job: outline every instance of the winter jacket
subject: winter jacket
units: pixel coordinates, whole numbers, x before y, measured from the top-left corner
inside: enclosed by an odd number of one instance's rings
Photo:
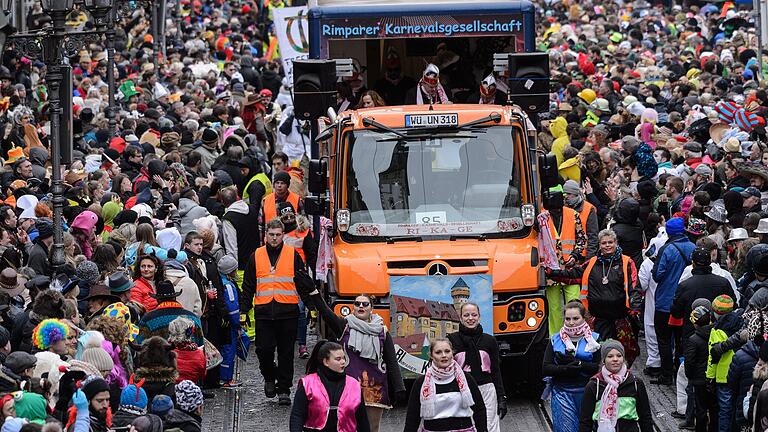
[[[205,144],[203,144],[196,148],[193,152],[200,153],[202,161],[201,172],[203,174],[207,174],[211,169],[216,159],[221,153],[215,147],[211,147]]]
[[[184,267],[179,264],[180,268],[168,266],[165,272],[166,278],[173,284],[176,291],[182,293],[177,297],[177,301],[181,304],[183,308],[195,314],[196,316],[201,317],[203,312],[202,308],[203,306],[197,284],[189,277]]]
[[[27,266],[33,269],[36,275],[40,275],[51,276],[52,274],[51,264],[48,258],[48,248],[42,241],[38,239],[27,249],[28,257]]]
[[[543,358],[542,371],[542,376],[551,377],[552,385],[583,387],[588,380],[590,376],[594,375],[599,369],[600,355],[599,350],[592,353],[586,352],[586,340],[583,338],[575,343],[576,351],[572,353],[566,352],[564,344],[558,333],[551,336]],[[593,340],[599,340],[599,334],[592,332]]]
[[[727,374],[734,354],[733,351],[728,351],[717,360],[714,360],[710,354],[707,365],[706,375],[707,379],[714,379],[717,384],[725,384],[727,381]],[[708,343],[708,351],[715,344],[725,341],[728,336],[722,329],[715,328],[711,331]]]
[[[179,201],[178,211],[181,218],[181,224],[179,228],[180,233],[183,237],[190,232],[196,230],[193,221],[199,218],[205,217],[210,214],[206,208],[201,206],[193,200],[186,198],[180,198]]]
[[[29,158],[32,165],[32,176],[41,180],[46,180],[47,171],[45,167],[49,158],[49,154],[47,149],[43,147],[34,147],[29,150],[30,157]]]
[[[643,259],[642,254],[644,243],[643,227],[639,220],[640,205],[637,201],[631,198],[627,198],[620,201],[614,214],[614,224],[610,227],[617,235],[618,243],[621,247],[624,254],[630,257],[634,261],[636,269],[640,267]]]
[[[558,117],[549,124],[549,129],[554,139],[551,149],[551,153],[555,155],[558,168],[564,161],[563,150],[570,145],[569,137],[567,131],[568,121],[563,117]]]
[[[742,410],[737,408],[742,406],[745,397],[754,381],[753,376],[753,372],[758,360],[758,356],[759,348],[752,341],[748,341],[740,350],[735,353],[728,371],[727,382],[732,392],[733,406],[737,407],[736,411],[736,422],[740,425],[746,425],[747,421],[744,417]]]
[[[136,369],[134,379],[137,382],[144,378],[145,382],[142,387],[145,391],[150,402],[156,396],[161,394],[169,396],[175,402],[175,385],[178,374],[177,369],[163,366],[150,366],[148,367],[140,367]]]
[[[685,374],[690,384],[695,385],[706,385],[706,373],[708,357],[708,343],[712,327],[711,325],[695,328],[694,334],[688,340],[684,347],[684,351],[685,363],[684,361]]]
[[[697,267],[692,270],[692,276],[679,284],[676,291],[670,310],[670,320],[679,326],[682,325],[683,336],[683,346],[694,331],[693,326],[688,319],[692,310],[692,305],[695,300],[699,298],[705,298],[711,302],[718,296],[725,294],[735,299],[733,290],[726,279],[716,275],[712,274],[710,267]],[[658,298],[658,287],[657,289],[657,300]]]
[[[164,417],[163,416],[164,430],[167,430],[176,428],[184,432],[200,432],[201,430],[202,419],[196,415],[183,412],[179,409],[174,409]]]
[[[244,200],[239,200],[228,206],[225,212],[225,216],[222,223],[222,240],[226,253],[239,261],[241,267],[244,268],[244,264],[241,261],[249,256],[258,246],[258,213],[255,208],[250,206]],[[241,219],[245,217],[251,219],[253,230],[251,233],[256,233],[256,236],[249,235],[249,231],[243,229],[242,227],[236,226],[237,222],[233,223],[236,219]],[[242,241],[250,236],[251,247],[246,250],[239,250],[247,246]],[[229,213],[235,213],[238,215],[233,215]],[[238,234],[238,227],[241,232]]]
[[[736,297],[732,297],[736,305],[740,304],[740,294],[737,289],[737,285],[736,282],[731,274],[728,270],[724,269],[717,263],[712,262],[710,266],[713,274],[724,278],[728,281],[732,288]],[[680,278],[680,283],[687,279],[691,277],[692,273],[692,265],[688,265],[685,269],[683,273]]]
[[[639,380],[630,372],[627,378],[618,387],[617,391],[619,412],[616,427],[616,432],[650,432],[654,431],[652,416],[648,396],[643,381]],[[579,432],[590,432],[597,429],[597,418],[599,414],[602,395],[607,386],[600,375],[591,378],[585,388],[581,405],[581,411],[579,417]]]
[[[177,366],[179,375],[175,382],[178,383],[184,380],[189,380],[201,386],[206,375],[206,359],[202,348],[192,350],[184,349],[173,349],[177,356]]]
[[[669,312],[673,300],[677,289],[680,277],[690,261],[690,258],[695,246],[685,235],[676,235],[668,240],[668,241],[660,250],[652,271],[653,279],[658,283],[655,295],[655,303],[656,311],[665,312]]]
[[[131,290],[130,295],[130,301],[143,305],[147,313],[153,310],[157,307],[157,300],[153,298],[150,294],[155,294],[155,291],[151,284],[143,278],[139,278],[134,281],[134,286]]]

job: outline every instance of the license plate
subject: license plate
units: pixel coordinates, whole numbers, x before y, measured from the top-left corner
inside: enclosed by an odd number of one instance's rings
[[[423,114],[405,115],[405,127],[423,127],[446,126],[458,126],[458,113],[450,113],[448,114]]]

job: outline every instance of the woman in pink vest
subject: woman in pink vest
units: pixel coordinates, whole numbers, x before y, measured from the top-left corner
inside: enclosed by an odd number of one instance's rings
[[[307,364],[307,375],[298,382],[290,417],[290,432],[318,431],[329,432],[369,432],[370,430],[360,383],[345,373],[347,358],[343,347],[335,342],[318,341]]]

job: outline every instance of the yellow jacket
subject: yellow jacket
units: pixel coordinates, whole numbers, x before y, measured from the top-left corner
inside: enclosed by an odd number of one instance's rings
[[[550,132],[555,139],[552,144],[551,151],[556,157],[558,166],[559,166],[564,162],[563,151],[570,143],[567,131],[567,122],[564,117],[558,117],[549,124]]]

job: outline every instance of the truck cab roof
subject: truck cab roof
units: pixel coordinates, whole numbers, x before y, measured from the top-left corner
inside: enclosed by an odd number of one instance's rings
[[[458,114],[458,120],[461,124],[482,118],[494,113],[501,113],[502,119],[499,125],[510,125],[519,121],[519,116],[524,116],[522,110],[516,106],[485,105],[473,104],[448,104],[444,105],[409,105],[368,108],[351,111],[345,111],[342,116],[349,114],[355,129],[363,129],[362,118],[369,118],[390,127],[397,128],[405,127],[405,115],[422,114]]]

